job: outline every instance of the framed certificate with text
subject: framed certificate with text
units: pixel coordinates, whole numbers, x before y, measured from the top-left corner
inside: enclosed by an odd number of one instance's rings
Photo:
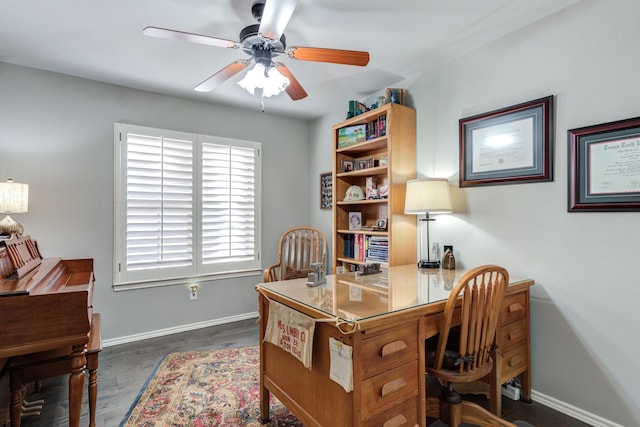
[[[459,123],[460,145],[460,186],[463,187],[549,181],[553,181],[553,95],[539,99],[461,119]]]
[[[640,211],[640,117],[568,130],[568,208],[568,212],[593,211]]]

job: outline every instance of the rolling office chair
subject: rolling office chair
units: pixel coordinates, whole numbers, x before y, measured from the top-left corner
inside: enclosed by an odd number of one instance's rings
[[[514,424],[504,420],[477,404],[463,400],[454,387],[453,383],[466,383],[478,380],[489,374],[493,367],[492,353],[496,350],[494,346],[500,307],[509,281],[509,274],[504,268],[494,265],[484,265],[470,270],[460,279],[451,292],[444,309],[444,319],[440,326],[436,349],[426,348],[426,374],[438,379],[441,385],[440,396],[436,397],[427,391],[427,412],[430,417],[437,418],[452,427],[470,424],[485,427],[512,427],[526,424]]]
[[[295,227],[286,231],[279,240],[278,249],[278,263],[268,267],[264,271],[263,278],[264,282],[269,282],[281,280],[286,280],[298,278],[306,278],[308,273],[312,271],[311,263],[320,263],[326,267],[327,247],[326,239],[323,233],[318,229],[311,227]]]

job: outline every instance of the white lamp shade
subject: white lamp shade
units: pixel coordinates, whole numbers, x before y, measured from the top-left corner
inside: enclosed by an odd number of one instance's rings
[[[28,184],[18,183],[12,182],[14,181],[10,179],[5,182],[0,182],[0,212],[11,213],[24,213],[28,212],[28,194],[29,188]]]
[[[452,213],[452,206],[448,180],[435,178],[419,179],[409,180],[406,185],[405,206],[405,214],[423,214],[427,213],[431,214]]]
[[[262,97],[270,97],[276,95],[285,90],[286,87],[290,84],[290,80],[279,72],[272,64],[267,70],[262,63],[257,63],[252,69],[248,71],[243,79],[238,82],[239,85],[253,95],[255,94],[255,89],[257,88],[262,89]]]

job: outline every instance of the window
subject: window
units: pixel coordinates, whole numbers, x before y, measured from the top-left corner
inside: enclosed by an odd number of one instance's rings
[[[254,274],[260,271],[260,204],[261,197],[260,176],[260,143],[115,123],[115,198],[114,285],[115,289],[134,288],[179,283],[202,278],[227,277],[231,275]]]

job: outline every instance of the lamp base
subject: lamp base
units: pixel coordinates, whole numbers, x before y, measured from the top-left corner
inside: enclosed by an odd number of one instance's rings
[[[14,220],[7,214],[0,222],[0,235],[6,235],[10,236],[14,234],[22,235],[24,231],[23,226],[18,223]]]
[[[440,261],[434,260],[435,261],[429,260],[420,260],[418,263],[418,268],[440,268]]]

